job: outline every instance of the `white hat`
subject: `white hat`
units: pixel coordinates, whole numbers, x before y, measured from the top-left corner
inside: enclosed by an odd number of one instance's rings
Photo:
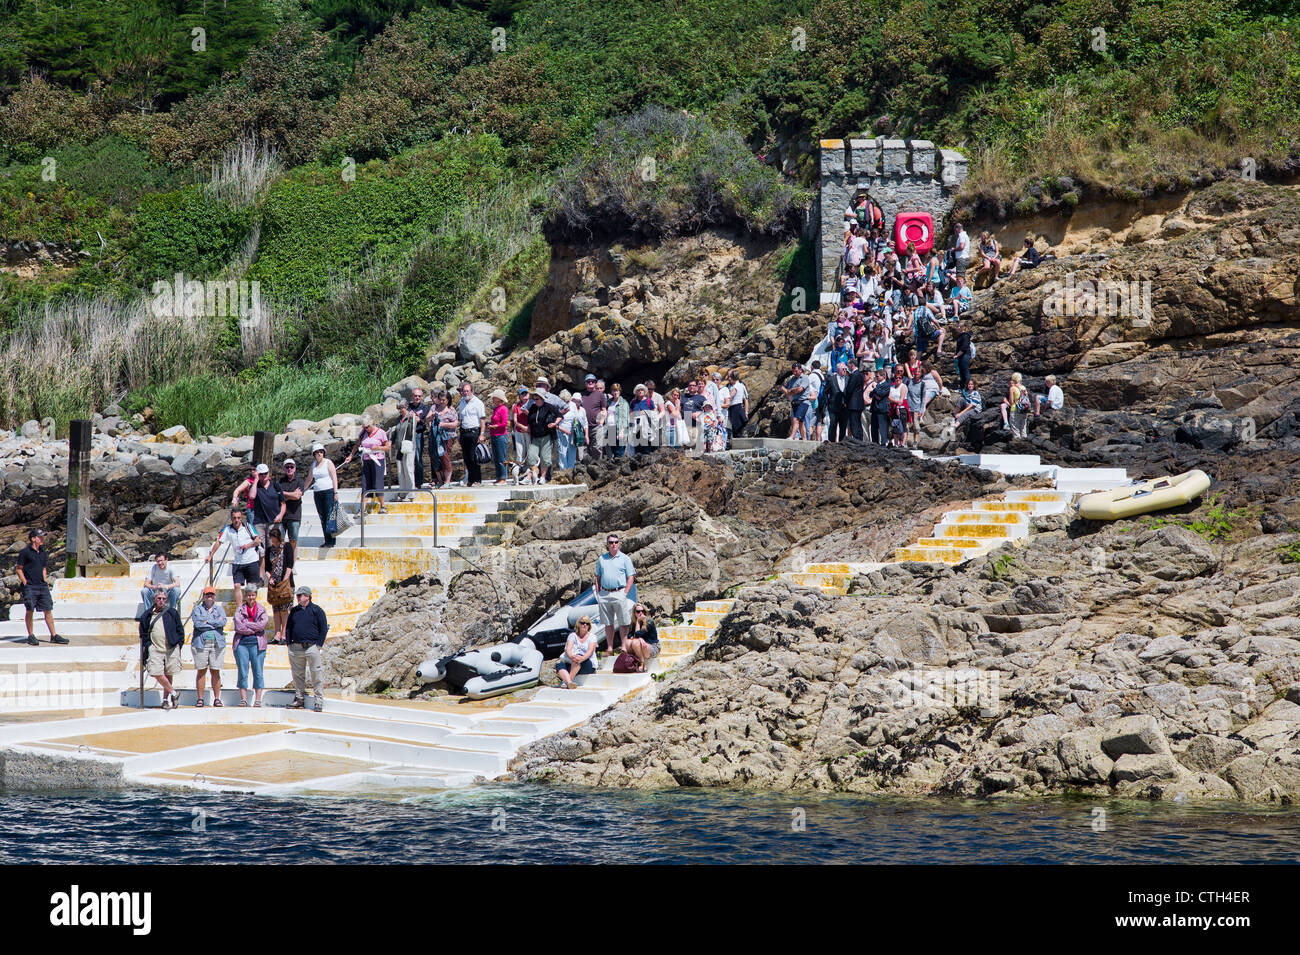
[[[320,443],[316,443],[312,445],[311,450],[313,454],[318,451],[325,451],[324,445]]]
[[[286,467],[292,465],[296,467],[296,462],[291,458],[286,458],[283,463],[283,466]]]
[[[256,473],[261,474],[269,473],[269,467],[264,463],[259,463],[256,468]]]

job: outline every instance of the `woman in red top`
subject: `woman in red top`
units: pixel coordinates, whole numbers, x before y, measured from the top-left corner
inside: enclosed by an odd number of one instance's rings
[[[510,411],[507,405],[505,392],[499,389],[492,392],[489,397],[491,408],[489,419],[489,432],[492,454],[495,470],[495,485],[506,484],[508,447],[510,427]]]

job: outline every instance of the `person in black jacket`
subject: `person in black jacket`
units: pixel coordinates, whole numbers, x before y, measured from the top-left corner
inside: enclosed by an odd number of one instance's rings
[[[842,441],[847,429],[848,370],[845,362],[839,362],[835,367],[835,373],[829,376],[823,388],[830,425],[828,440],[836,442]]]
[[[546,393],[536,390],[532,393],[528,413],[530,443],[527,460],[530,475],[522,483],[546,483],[554,463],[556,446],[556,430],[562,413],[546,400]]]
[[[310,674],[314,697],[314,710],[320,712],[323,708],[323,686],[321,650],[329,629],[327,617],[322,608],[312,602],[312,592],[309,587],[299,586],[295,593],[297,604],[290,611],[286,628],[286,640],[295,694],[288,708],[301,709],[305,707],[305,692],[307,679]]]
[[[175,607],[168,607],[167,591],[156,591],[153,606],[145,609],[138,619],[140,640],[147,673],[156,679],[164,691],[162,709],[172,709],[178,704],[178,695],[171,679],[182,671],[181,650],[185,637],[184,626],[178,611]]]
[[[866,405],[864,395],[864,390],[866,386],[866,380],[863,370],[854,370],[849,375],[846,390],[847,399],[846,404],[847,423],[851,437],[856,440],[861,441],[864,437],[862,415]]]
[[[876,370],[874,377],[874,384],[869,387],[871,402],[871,429],[870,436],[872,443],[883,446],[887,443],[889,434],[889,395],[890,387],[884,370]]]

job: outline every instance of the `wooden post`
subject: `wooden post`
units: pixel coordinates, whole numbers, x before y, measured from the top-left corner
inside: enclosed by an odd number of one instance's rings
[[[275,432],[265,431],[258,431],[254,434],[253,457],[252,461],[254,468],[259,464],[266,464],[270,469],[273,465]]]
[[[92,427],[89,420],[74,420],[70,422],[66,533],[66,577],[75,577],[79,572],[84,573],[89,558],[88,535],[82,521],[89,516],[91,504],[90,493],[90,454]]]

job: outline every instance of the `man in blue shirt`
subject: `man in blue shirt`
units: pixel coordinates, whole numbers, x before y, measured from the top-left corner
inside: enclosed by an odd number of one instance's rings
[[[635,572],[632,562],[627,555],[620,552],[620,540],[617,534],[610,533],[607,538],[607,553],[598,556],[594,590],[606,638],[607,651],[614,652],[614,633],[616,628],[619,636],[619,653],[625,649],[631,619],[629,594],[635,582]]]

